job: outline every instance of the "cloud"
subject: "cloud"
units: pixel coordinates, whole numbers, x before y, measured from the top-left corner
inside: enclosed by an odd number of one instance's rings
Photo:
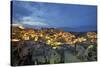
[[[24,24],[32,25],[37,26],[47,26],[49,25],[44,22],[39,20],[37,20],[32,17],[23,17],[21,23]]]

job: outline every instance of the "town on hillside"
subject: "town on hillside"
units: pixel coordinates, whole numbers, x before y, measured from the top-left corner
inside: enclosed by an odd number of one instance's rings
[[[15,26],[12,25],[11,28],[11,49],[12,47],[11,51],[12,57],[11,56],[12,60],[12,65],[16,66],[17,65],[30,65],[47,64],[52,64],[61,63],[78,62],[92,61],[96,61],[97,59],[97,33],[92,31],[91,33],[91,31],[87,32],[67,32],[60,29],[54,28],[42,28],[38,29],[34,28],[25,28],[25,27],[21,25]]]

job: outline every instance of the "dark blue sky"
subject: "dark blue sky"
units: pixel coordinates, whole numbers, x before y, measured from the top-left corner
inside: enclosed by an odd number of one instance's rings
[[[97,7],[95,6],[85,5],[81,5],[65,4],[56,4],[52,3],[51,5],[51,3],[35,2],[30,2],[18,1],[14,1],[13,4],[13,16],[12,16],[14,24],[15,23],[22,24],[35,25],[39,26],[54,27],[69,27],[73,28],[78,27],[92,27],[96,28],[97,24]]]

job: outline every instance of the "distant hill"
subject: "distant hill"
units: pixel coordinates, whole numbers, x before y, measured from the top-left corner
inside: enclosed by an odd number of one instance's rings
[[[96,27],[92,26],[84,26],[86,27],[82,26],[80,27],[71,28],[67,27],[61,27],[57,29],[61,29],[68,32],[84,32],[95,31],[96,32],[97,31],[97,27],[95,26]]]
[[[32,25],[24,24],[23,26],[26,28],[33,28],[37,29],[46,28],[52,28],[48,26],[42,26]]]
[[[69,27],[55,27],[58,29],[65,30],[63,31],[70,32],[84,32],[95,31],[96,32],[97,31],[97,27],[95,26],[82,26],[73,28]],[[52,28],[50,27],[38,26],[34,25],[36,26],[30,25],[26,25],[25,23],[24,27],[27,28],[33,28],[37,29],[46,28]]]

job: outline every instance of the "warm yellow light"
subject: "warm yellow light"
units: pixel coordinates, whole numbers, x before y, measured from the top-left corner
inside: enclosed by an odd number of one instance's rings
[[[20,29],[24,29],[24,27],[20,25],[19,27]]]
[[[38,37],[35,37],[34,41],[38,41]]]
[[[14,42],[21,41],[19,39],[12,39],[10,40]]]

